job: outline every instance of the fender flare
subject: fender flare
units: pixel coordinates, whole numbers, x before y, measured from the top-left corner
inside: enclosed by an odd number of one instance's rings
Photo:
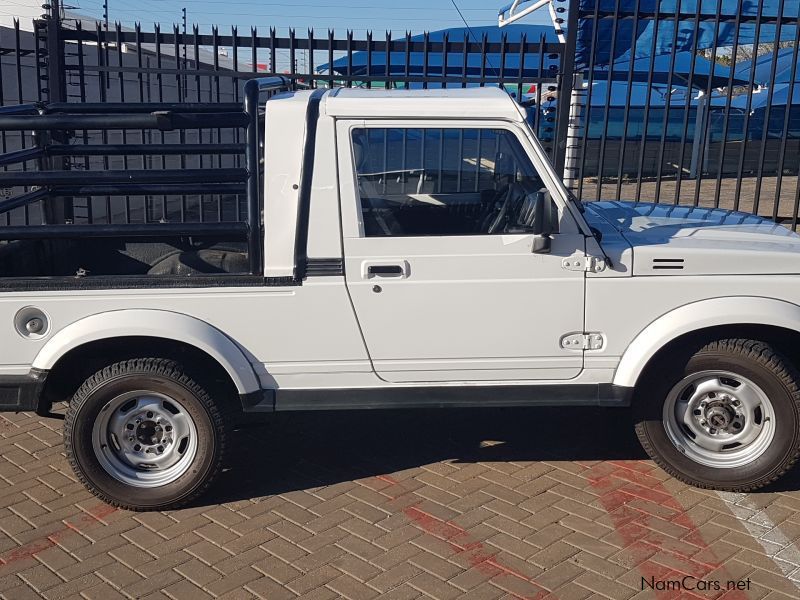
[[[208,354],[226,370],[240,395],[261,391],[261,386],[250,362],[242,350],[226,335],[208,323],[185,314],[162,310],[142,309],[125,309],[94,314],[74,322],[55,333],[38,353],[32,364],[33,369],[50,371],[59,359],[72,350],[90,342],[129,336],[158,338],[179,341],[192,346]]]
[[[710,327],[729,325],[762,325],[775,326],[800,332],[800,306],[784,301],[771,298],[744,296],[738,296],[703,300],[682,306],[663,315],[652,322],[634,338],[622,356],[614,375],[613,384],[634,388],[641,373],[652,357],[667,344],[685,334]]]

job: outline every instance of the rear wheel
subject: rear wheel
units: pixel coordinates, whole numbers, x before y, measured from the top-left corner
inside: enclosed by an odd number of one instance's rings
[[[183,371],[177,363],[166,359],[144,358],[123,361],[102,369],[84,382],[68,407],[64,428],[66,453],[73,470],[88,489],[108,503],[133,510],[174,509],[192,500],[207,488],[220,468],[225,442],[225,424],[222,415],[205,389]]]
[[[800,377],[789,361],[768,344],[750,340],[733,339],[711,342],[685,361],[649,375],[637,389],[635,409],[637,435],[648,454],[665,470],[679,479],[696,486],[736,491],[755,490],[777,479],[795,463],[800,453]]]

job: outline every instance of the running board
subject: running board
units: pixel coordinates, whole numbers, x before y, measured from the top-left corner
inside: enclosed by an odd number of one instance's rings
[[[312,389],[268,390],[248,396],[249,402],[243,402],[245,412],[382,409],[473,407],[585,406],[611,406],[622,407],[630,405],[633,389],[609,384],[541,385],[505,386],[473,386],[389,387],[342,389]]]

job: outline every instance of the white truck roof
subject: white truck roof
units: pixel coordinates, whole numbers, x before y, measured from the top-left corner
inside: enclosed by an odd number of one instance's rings
[[[326,114],[336,117],[371,118],[390,118],[399,117],[424,118],[428,117],[445,118],[484,118],[523,121],[522,116],[515,103],[508,93],[498,88],[479,88],[436,89],[418,90],[378,90],[355,88],[339,88],[325,93],[324,110]]]

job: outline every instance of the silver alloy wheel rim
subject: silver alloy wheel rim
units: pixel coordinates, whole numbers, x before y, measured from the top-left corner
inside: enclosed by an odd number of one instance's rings
[[[726,371],[705,371],[690,375],[674,386],[667,396],[663,411],[663,423],[668,437],[680,452],[695,462],[706,466],[718,468],[735,468],[751,463],[765,452],[774,438],[775,418],[773,407],[766,393],[752,381],[740,375]]]
[[[154,488],[172,483],[184,474],[192,464],[197,453],[197,433],[193,419],[179,402],[169,396],[151,391],[142,390],[124,393],[110,400],[101,410],[93,426],[92,443],[96,457],[105,471],[117,480],[125,484],[142,488]]]

